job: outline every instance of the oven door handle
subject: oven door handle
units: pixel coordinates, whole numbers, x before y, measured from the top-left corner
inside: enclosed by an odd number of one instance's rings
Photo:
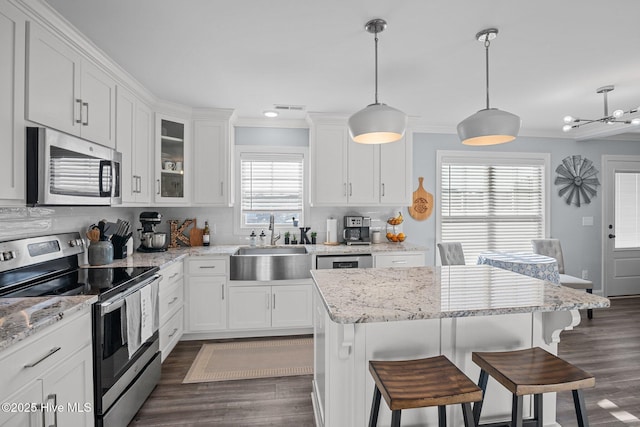
[[[100,312],[102,316],[111,312],[123,306],[126,298],[144,287],[161,278],[161,275],[155,274],[154,276],[137,285],[123,293],[116,296],[104,302],[99,304]]]

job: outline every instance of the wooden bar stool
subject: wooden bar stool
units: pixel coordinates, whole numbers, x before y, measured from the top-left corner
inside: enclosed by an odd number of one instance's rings
[[[543,426],[543,393],[551,392],[572,391],[578,424],[579,427],[588,427],[588,419],[584,400],[581,389],[595,386],[595,380],[593,376],[558,357],[538,347],[524,350],[500,352],[472,352],[472,359],[481,369],[479,383],[477,383],[485,394],[489,374],[513,394],[511,427],[523,427],[523,395],[534,395],[534,420],[527,420],[526,425]],[[474,404],[473,413],[475,423],[479,425],[480,414],[482,407],[482,401]]]
[[[462,404],[465,427],[475,427],[471,404],[482,400],[482,390],[475,384],[444,356],[423,359],[396,361],[369,361],[369,370],[375,382],[374,395],[370,416],[369,427],[377,426],[381,394],[392,412],[392,427],[400,427],[401,410],[425,407],[438,406],[439,427],[446,427],[446,405],[457,404]]]

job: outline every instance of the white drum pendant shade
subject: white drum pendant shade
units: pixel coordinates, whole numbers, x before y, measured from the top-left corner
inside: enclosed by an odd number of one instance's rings
[[[478,146],[493,145],[506,143],[514,140],[519,132],[521,121],[520,117],[514,114],[494,108],[481,110],[460,122],[457,127],[457,132],[462,143],[466,145]]]
[[[384,104],[372,104],[355,113],[349,118],[348,123],[350,135],[353,140],[358,143],[369,144],[380,144],[399,141],[404,135],[407,124],[407,118],[406,114],[399,110]]]

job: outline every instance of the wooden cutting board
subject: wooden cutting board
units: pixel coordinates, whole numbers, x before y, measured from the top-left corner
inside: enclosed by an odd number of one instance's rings
[[[433,195],[427,192],[423,187],[423,177],[419,177],[419,185],[416,191],[413,192],[412,205],[408,209],[410,216],[416,220],[421,221],[425,220],[431,215],[433,208]]]
[[[189,233],[189,236],[190,246],[203,246],[203,233],[204,229],[200,228],[192,227]]]

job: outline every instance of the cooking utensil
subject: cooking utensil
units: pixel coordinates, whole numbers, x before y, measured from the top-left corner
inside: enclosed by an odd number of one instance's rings
[[[408,211],[411,217],[418,221],[422,221],[426,219],[431,215],[433,208],[433,195],[427,192],[423,187],[423,177],[418,177],[419,185],[417,190],[413,192],[413,196],[412,198],[413,202],[412,206],[408,207]]]

